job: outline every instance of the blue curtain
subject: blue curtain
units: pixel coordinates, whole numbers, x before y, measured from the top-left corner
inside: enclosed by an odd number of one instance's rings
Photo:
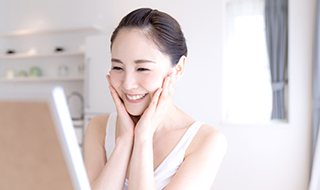
[[[268,49],[269,62],[271,74],[272,89],[273,93],[272,98],[273,98],[272,111],[271,119],[281,119],[281,120],[286,118],[285,101],[285,86],[287,79],[287,62],[288,40],[288,0],[265,0],[265,13],[266,33],[267,51]]]

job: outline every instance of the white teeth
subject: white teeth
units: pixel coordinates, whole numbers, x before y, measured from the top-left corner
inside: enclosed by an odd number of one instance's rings
[[[129,100],[137,100],[142,98],[146,95],[145,94],[139,95],[127,95],[129,94],[126,95]]]

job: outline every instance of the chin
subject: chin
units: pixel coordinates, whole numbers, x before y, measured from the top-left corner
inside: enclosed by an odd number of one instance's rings
[[[149,104],[149,100],[147,99],[143,100],[145,101],[135,104],[129,103],[125,101],[124,104],[127,111],[131,116],[141,116],[147,108]]]
[[[132,116],[141,116],[144,112],[146,108],[139,108],[141,109],[137,108],[132,108],[126,107],[127,112]]]

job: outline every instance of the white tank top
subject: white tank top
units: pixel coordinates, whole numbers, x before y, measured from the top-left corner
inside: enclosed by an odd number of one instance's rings
[[[155,170],[154,174],[157,190],[161,190],[167,186],[179,167],[183,161],[185,156],[185,152],[192,141],[194,137],[203,123],[196,121],[190,126],[177,144],[164,160],[160,164]],[[109,158],[114,148],[115,144],[115,139],[116,117],[117,117],[116,113],[112,113],[109,117],[107,124],[106,131],[105,145],[107,160]],[[128,190],[128,179],[125,179],[125,182],[123,190]]]

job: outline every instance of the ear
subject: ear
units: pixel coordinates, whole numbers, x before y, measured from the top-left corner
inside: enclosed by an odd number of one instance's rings
[[[181,56],[178,62],[175,66],[174,68],[175,74],[178,80],[181,76],[182,78],[182,76],[184,72],[185,65],[187,62],[187,57],[183,55],[184,56]]]

